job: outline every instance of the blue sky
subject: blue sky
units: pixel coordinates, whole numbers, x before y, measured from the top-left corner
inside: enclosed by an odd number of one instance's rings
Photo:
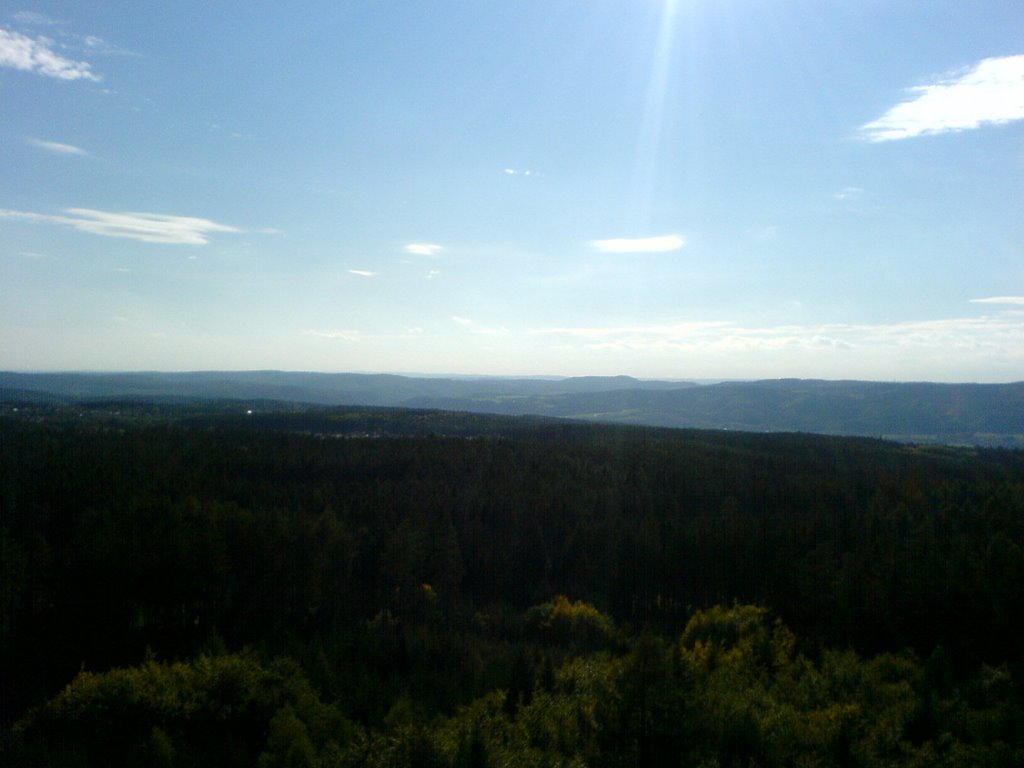
[[[530,375],[620,374],[679,379],[801,377],[959,381],[1024,380],[1024,8],[1018,0],[914,0],[429,0],[282,3],[176,2],[0,3],[0,368],[19,370],[161,370],[264,369]]]

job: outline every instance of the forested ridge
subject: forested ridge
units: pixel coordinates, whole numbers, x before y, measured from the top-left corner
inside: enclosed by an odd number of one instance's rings
[[[0,419],[0,688],[3,692],[1,762],[14,765],[592,765],[757,766],[780,765],[1024,765],[1024,650],[1024,452],[911,446],[869,439],[648,429],[430,412],[353,409],[198,407],[133,404],[62,409],[38,406]]]
[[[521,379],[498,377],[427,378],[401,375],[267,371],[88,373],[20,373],[0,371],[0,403],[84,403],[129,398],[186,402],[219,399],[242,399],[342,406],[400,407],[505,415],[535,415],[620,424],[678,428],[727,429],[742,431],[797,431],[836,435],[880,437],[907,442],[1024,448],[1024,382],[1000,384],[957,384],[789,379],[729,381],[699,385],[692,382],[644,380],[623,376]]]

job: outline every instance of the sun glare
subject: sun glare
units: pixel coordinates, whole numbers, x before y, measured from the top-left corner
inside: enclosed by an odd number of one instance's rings
[[[657,193],[659,171],[662,165],[665,114],[673,59],[673,49],[677,0],[665,0],[662,4],[656,37],[654,41],[644,107],[638,132],[634,166],[634,177],[632,198],[634,207],[632,224],[642,230],[652,227],[652,205]]]

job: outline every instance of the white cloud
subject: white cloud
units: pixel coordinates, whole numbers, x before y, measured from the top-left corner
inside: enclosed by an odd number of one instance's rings
[[[45,37],[31,38],[11,30],[0,28],[0,66],[2,66],[64,80],[89,80],[98,82],[101,78],[93,72],[89,63],[65,58],[52,50],[53,41]]]
[[[440,274],[440,270],[429,270],[426,275],[426,279],[431,280],[435,277]]]
[[[1008,305],[1024,305],[1024,296],[998,296],[985,298],[971,299],[969,303]]]
[[[425,256],[434,256],[443,249],[441,245],[431,244],[414,243],[406,245],[404,249],[407,253]]]
[[[909,89],[913,97],[891,108],[881,117],[862,126],[861,132],[868,141],[877,142],[972,129],[988,124],[999,124],[1024,119],[1024,54],[1006,57],[985,59],[967,71],[933,84]]]
[[[36,146],[51,152],[59,154],[72,155],[88,155],[86,151],[76,146],[68,144],[56,142],[37,139],[30,139],[29,142]]]
[[[79,208],[65,209],[68,216],[61,216],[0,209],[0,217],[31,222],[69,226],[79,231],[110,237],[132,239],[148,243],[202,245],[208,243],[208,234],[215,232],[237,233],[241,230],[200,218],[146,213],[118,213]]]
[[[649,253],[674,251],[684,246],[685,240],[677,235],[666,235],[653,237],[632,239],[622,238],[593,241],[593,246],[600,251],[608,253]]]
[[[378,273],[373,271],[356,269],[350,269],[348,273],[362,277],[372,277],[377,276]]]

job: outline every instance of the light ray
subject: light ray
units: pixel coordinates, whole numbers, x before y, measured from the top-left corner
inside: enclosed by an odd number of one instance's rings
[[[665,0],[662,6],[657,38],[655,43],[643,114],[638,137],[635,162],[632,200],[634,207],[631,223],[639,230],[649,230],[652,226],[652,209],[657,187],[659,171],[663,162],[664,129],[666,105],[668,95],[673,52],[676,5],[676,0]]]

